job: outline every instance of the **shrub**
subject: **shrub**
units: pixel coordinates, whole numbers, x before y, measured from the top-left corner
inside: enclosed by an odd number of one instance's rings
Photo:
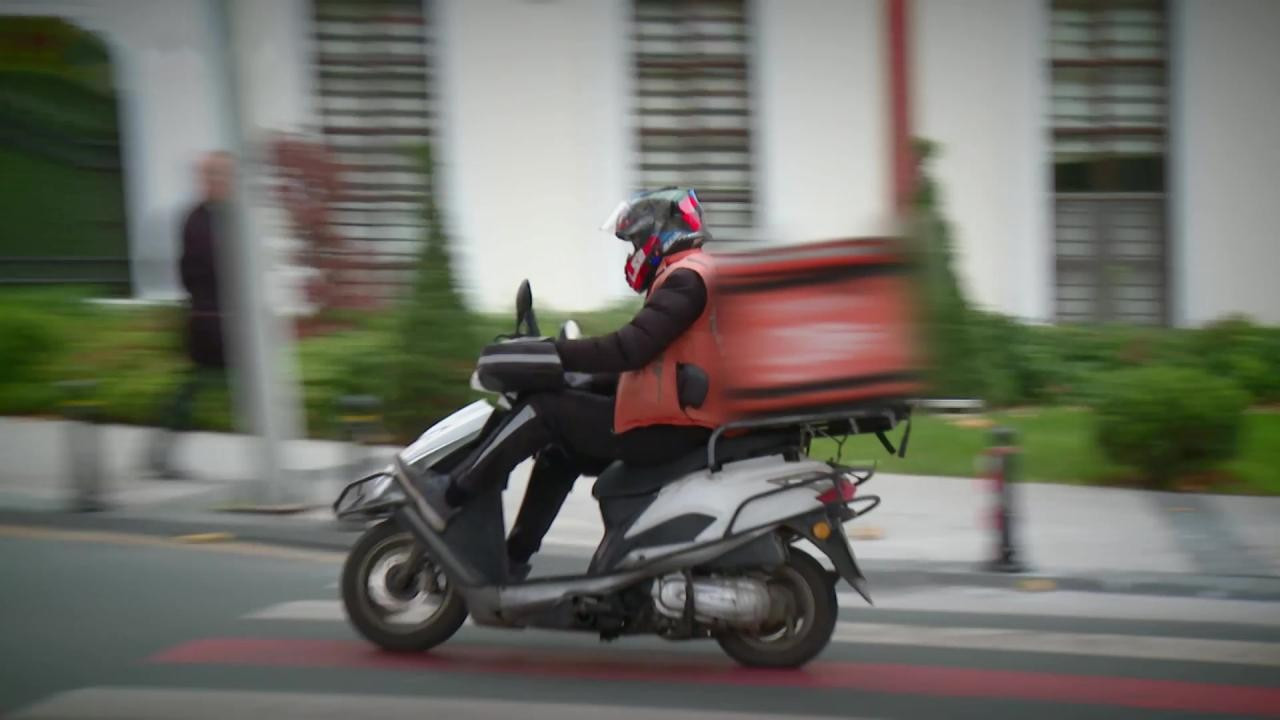
[[[1107,376],[1103,384],[1104,391],[1096,405],[1098,420],[1097,428],[1099,444],[1113,461],[1140,469],[1151,486],[1165,485],[1185,474],[1207,469],[1234,456],[1247,403],[1247,395],[1231,381],[1194,369],[1162,366],[1116,371]]]
[[[64,349],[66,340],[50,322],[46,313],[13,307],[0,308],[0,387],[7,387],[33,382],[40,376],[43,366]]]
[[[1210,373],[1232,379],[1248,392],[1254,402],[1272,402],[1280,400],[1280,333],[1274,328],[1259,327],[1243,316],[1230,316],[1210,324],[1199,330],[1191,332],[1191,352],[1203,368]]]
[[[426,183],[423,211],[426,238],[420,251],[413,288],[398,312],[388,368],[390,383],[386,400],[386,417],[390,428],[402,436],[414,435],[438,418],[448,414],[471,398],[468,379],[482,341],[474,335],[474,317],[465,308],[452,271],[450,254],[434,194],[434,170],[429,147],[423,146],[420,157]]]
[[[93,328],[94,310],[83,301],[84,292],[78,288],[6,290],[0,297],[0,414],[30,414],[56,411],[61,397],[53,383],[66,378],[61,372],[64,358],[80,343],[81,331]]]
[[[1063,372],[1049,330],[1054,329],[1027,325],[998,313],[974,313],[972,326],[982,362],[982,397],[988,404],[996,406],[1025,405],[1053,400],[1052,391],[1063,383]]]
[[[342,429],[338,416],[338,400],[345,395],[371,395],[385,399],[392,397],[390,379],[397,339],[385,322],[375,322],[362,329],[308,338],[299,343],[298,354],[301,371],[308,434],[313,437],[339,437]]]

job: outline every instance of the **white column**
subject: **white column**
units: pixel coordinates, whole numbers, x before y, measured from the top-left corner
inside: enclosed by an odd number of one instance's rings
[[[519,280],[529,277],[539,308],[587,309],[615,298],[624,255],[621,244],[597,228],[625,192],[625,165],[630,159],[626,118],[629,106],[627,88],[620,82],[629,47],[625,34],[618,34],[626,4],[623,0],[564,0],[552,3],[517,0],[436,0],[430,4],[436,53],[431,59],[440,92],[441,140],[437,143],[447,225],[468,300],[480,310],[509,311]]]
[[[1170,194],[1178,322],[1195,326],[1229,314],[1244,313],[1266,324],[1280,323],[1280,285],[1276,276],[1280,263],[1277,236],[1280,220],[1280,89],[1275,69],[1280,68],[1280,4],[1269,0],[1180,0],[1171,6],[1176,33],[1172,47],[1174,63],[1170,92],[1172,119]]]
[[[892,226],[883,10],[882,0],[753,0],[749,23],[757,41],[752,65],[757,201],[759,236],[767,242],[792,243],[887,232]]]
[[[941,187],[944,213],[951,225],[958,269],[968,296],[982,306],[1036,321],[1052,318],[1053,254],[1049,223],[1051,154],[1047,139],[1048,37],[1045,3],[1016,0],[915,0],[914,69],[917,134],[940,143],[940,154],[933,166]]]

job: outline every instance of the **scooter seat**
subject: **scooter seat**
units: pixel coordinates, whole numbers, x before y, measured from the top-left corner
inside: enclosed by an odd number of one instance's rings
[[[654,493],[666,484],[708,467],[706,447],[701,447],[664,464],[639,466],[616,461],[609,465],[598,477],[592,491],[593,496],[598,499],[647,495]],[[757,457],[801,451],[799,432],[786,431],[750,434],[738,437],[722,439],[717,442],[717,461],[732,462]]]

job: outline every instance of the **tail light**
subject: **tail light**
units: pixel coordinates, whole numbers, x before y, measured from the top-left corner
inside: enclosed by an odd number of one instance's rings
[[[856,490],[856,485],[845,476],[841,475],[834,479],[835,487],[829,489],[818,496],[819,502],[826,504],[851,501],[854,498]]]

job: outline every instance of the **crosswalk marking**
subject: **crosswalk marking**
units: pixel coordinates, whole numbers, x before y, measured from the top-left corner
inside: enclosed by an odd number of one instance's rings
[[[1280,644],[1248,641],[1093,633],[1055,632],[1034,630],[973,627],[941,627],[903,624],[839,621],[832,641],[841,644],[910,646],[914,647],[1082,655],[1088,656],[1239,664],[1280,667]],[[336,600],[303,600],[273,605],[248,614],[245,619],[296,621],[345,622],[347,618],[341,602]]]
[[[871,593],[877,607],[886,609],[982,615],[1007,615],[1096,619],[1235,624],[1280,627],[1280,615],[1274,602],[1215,598],[1139,595],[1074,591],[1058,591],[1046,593],[1026,593],[994,588],[954,587],[928,588],[884,598],[878,597],[873,583]],[[866,602],[854,592],[839,592],[838,601],[841,609],[866,608]]]
[[[939,627],[839,621],[832,642],[859,644],[891,645],[954,649],[1083,655],[1098,657],[1226,663],[1280,667],[1280,644],[1244,641],[1090,633],[1074,633],[1016,629],[965,627]]]
[[[1094,619],[1243,624],[1259,626],[1280,626],[1280,615],[1275,604],[1249,601],[1185,598],[1141,597],[1134,599],[1124,596],[1084,593],[1020,594],[1006,592],[975,596],[967,603],[959,603],[951,592],[939,591],[884,600],[876,598],[877,604],[870,612],[880,609],[959,613],[976,616],[1011,616],[1066,617]],[[338,599],[285,602],[256,611],[246,616],[251,619],[345,621],[346,617]],[[840,593],[838,597],[841,609],[867,608],[865,601],[854,593]],[[975,609],[974,599],[982,599],[980,609]]]
[[[382,695],[271,692],[238,690],[228,691],[139,687],[91,687],[62,693],[10,716],[14,720],[76,720],[109,717],[127,717],[133,720],[222,720],[235,717],[310,720],[324,718],[376,717],[382,720],[419,720],[433,716],[458,720],[505,720],[518,717],[524,720],[594,720],[605,716],[614,720],[639,720],[646,717],[656,720],[753,720],[802,720],[801,716],[785,716],[638,707],[501,701],[478,698],[452,699]]]
[[[245,619],[264,620],[285,620],[339,622],[346,621],[347,616],[340,600],[302,600],[281,603],[269,606],[245,615]]]

